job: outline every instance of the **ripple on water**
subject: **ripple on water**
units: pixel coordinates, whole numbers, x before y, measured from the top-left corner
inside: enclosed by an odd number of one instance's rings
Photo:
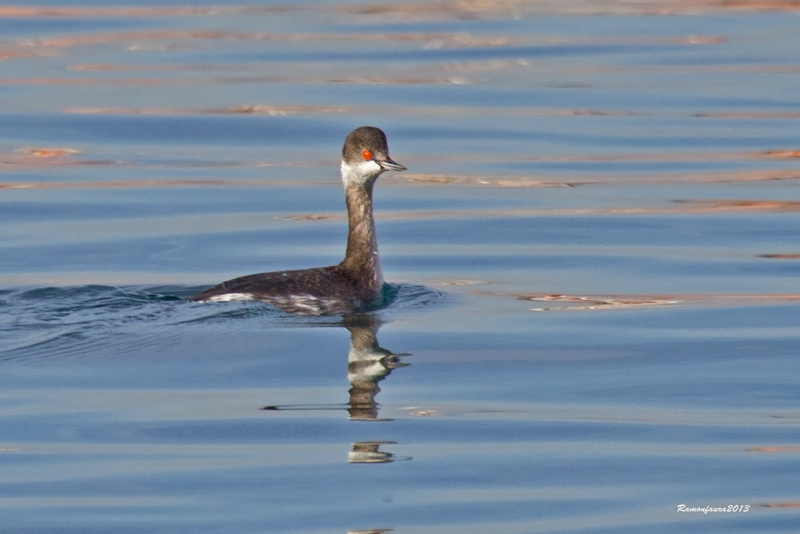
[[[182,286],[120,287],[88,285],[77,287],[49,287],[1,291],[0,299],[0,359],[22,359],[53,358],[96,353],[98,349],[114,345],[116,354],[130,350],[142,350],[142,344],[164,343],[162,333],[177,326],[225,324],[245,328],[249,320],[258,320],[260,329],[270,324],[277,326],[342,326],[342,316],[324,317],[301,317],[285,313],[265,303],[256,302],[202,303],[187,302],[187,298],[197,293],[202,288]],[[445,304],[449,299],[446,294],[421,285],[396,284],[390,286],[391,302],[387,309],[369,313],[383,320],[392,315],[418,311]],[[135,334],[137,346],[126,348],[119,342],[127,334]]]
[[[425,309],[435,306],[440,306],[445,305],[451,301],[452,296],[446,293],[428,287],[423,285],[413,284],[401,283],[392,285],[395,292],[394,298],[389,306],[391,310],[396,311]]]

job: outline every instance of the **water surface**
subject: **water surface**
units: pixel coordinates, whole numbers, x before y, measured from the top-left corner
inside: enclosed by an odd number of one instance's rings
[[[273,3],[238,5],[30,1],[0,8],[0,110],[0,505],[4,532],[280,532],[285,533],[794,532],[798,521],[799,325],[798,66],[797,7],[794,3],[573,2]],[[374,192],[383,268],[399,297],[384,311],[349,317],[298,318],[257,303],[197,304],[184,299],[221,280],[255,272],[334,264],[343,254],[346,227],[338,165],[343,136],[366,123],[386,130],[392,155],[410,171],[382,175]],[[679,508],[728,508],[732,511],[678,512]]]

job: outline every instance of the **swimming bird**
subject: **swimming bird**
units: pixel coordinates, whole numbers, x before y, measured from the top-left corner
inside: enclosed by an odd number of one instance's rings
[[[344,186],[349,227],[345,257],[342,262],[334,266],[297,270],[281,271],[249,275],[224,282],[194,296],[193,301],[257,300],[266,302],[284,311],[308,315],[327,315],[355,313],[379,308],[386,304],[391,289],[384,281],[379,258],[373,213],[372,193],[375,180],[386,170],[405,171],[406,167],[390,159],[385,133],[378,128],[365,126],[354,130],[346,138],[342,150],[341,175]]]

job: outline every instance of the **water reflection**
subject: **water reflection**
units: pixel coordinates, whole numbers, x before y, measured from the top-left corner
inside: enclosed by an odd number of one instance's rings
[[[351,420],[367,421],[388,420],[379,418],[378,404],[374,397],[381,391],[377,384],[391,373],[395,368],[408,366],[409,364],[401,362],[400,358],[409,354],[397,354],[380,347],[377,340],[377,332],[380,326],[380,320],[376,317],[366,314],[346,315],[341,323],[351,334],[351,344],[348,356],[348,379],[351,385],[349,392],[349,403],[345,404]],[[337,405],[270,405],[261,409],[266,410],[315,410],[338,409]]]
[[[395,354],[379,346],[376,335],[380,325],[379,321],[375,316],[347,316],[344,321],[344,326],[350,331],[351,339],[351,345],[348,357],[348,379],[351,385],[349,392],[349,406],[348,411],[352,420],[379,420],[378,413],[378,404],[374,398],[380,390],[378,383],[390,374],[395,368],[409,366],[400,361],[400,357],[408,354]]]
[[[377,333],[381,323],[377,317],[366,314],[356,314],[343,317],[342,325],[350,332],[350,349],[348,355],[348,379],[351,385],[349,392],[349,401],[345,406],[351,420],[364,421],[391,421],[379,417],[379,405],[374,397],[381,391],[377,384],[386,377],[396,368],[410,365],[400,361],[400,357],[408,355],[394,353],[381,347],[377,340]],[[365,441],[353,443],[351,450],[348,454],[348,463],[390,463],[395,461],[412,459],[409,457],[397,457],[393,453],[380,450],[381,446],[397,444],[390,441]],[[266,410],[317,410],[340,409],[337,405],[271,405],[261,409]]]
[[[348,463],[391,463],[398,460],[406,460],[411,459],[408,457],[397,457],[392,453],[379,450],[382,445],[393,445],[397,442],[355,442],[351,450],[348,455]]]

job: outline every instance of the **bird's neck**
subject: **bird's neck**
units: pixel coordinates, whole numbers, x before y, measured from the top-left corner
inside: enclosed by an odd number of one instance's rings
[[[345,183],[345,194],[349,223],[349,227],[346,254],[341,266],[345,269],[356,279],[361,280],[368,284],[368,289],[380,292],[383,285],[383,277],[379,258],[376,234],[373,215],[372,196],[372,183],[365,184]]]

